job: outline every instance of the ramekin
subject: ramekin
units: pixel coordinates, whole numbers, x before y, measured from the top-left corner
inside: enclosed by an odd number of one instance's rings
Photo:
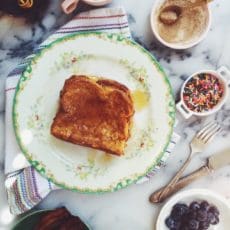
[[[212,114],[220,110],[222,106],[223,106],[227,99],[229,94],[229,90],[228,85],[230,82],[230,71],[227,67],[223,66],[216,70],[217,71],[211,70],[202,70],[191,75],[184,83],[181,89],[180,96],[180,102],[176,104],[176,107],[177,109],[185,119],[187,119],[191,117],[193,115],[202,117],[203,116],[207,116]],[[201,74],[204,73],[210,74],[216,77],[224,87],[224,93],[221,99],[218,104],[208,111],[202,112],[195,112],[189,109],[183,99],[183,95],[184,89],[188,81],[196,75],[199,74]]]

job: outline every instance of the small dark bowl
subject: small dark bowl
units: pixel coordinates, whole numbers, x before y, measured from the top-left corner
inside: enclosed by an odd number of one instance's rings
[[[39,221],[41,216],[46,213],[53,210],[37,210],[30,213],[22,218],[13,226],[12,230],[33,230],[36,225],[37,225]],[[80,218],[84,223],[87,227],[87,230],[92,230],[86,222]]]

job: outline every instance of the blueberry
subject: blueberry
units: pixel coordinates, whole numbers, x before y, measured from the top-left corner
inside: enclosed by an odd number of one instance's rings
[[[197,218],[195,218],[199,221],[203,222],[207,220],[207,211],[201,209],[197,211]]]
[[[200,206],[198,202],[195,201],[191,203],[189,207],[190,210],[196,210],[200,209]]]
[[[179,230],[189,230],[188,226],[181,226]]]
[[[208,212],[207,216],[207,220],[210,224],[214,224],[216,221],[216,217],[212,212]]]
[[[184,215],[188,213],[188,209],[189,210],[187,205],[182,203],[177,203],[179,204],[174,205],[172,212],[172,216],[176,219],[179,219]]]
[[[209,227],[211,225],[207,222],[201,222],[199,225],[199,230],[207,230]]]
[[[200,205],[200,208],[204,210],[208,211],[210,207],[209,203],[206,201],[202,201]]]
[[[165,221],[166,226],[170,229],[173,230],[171,229],[175,230],[179,230],[180,226],[180,222],[176,220],[171,217],[168,217]]]
[[[218,211],[217,207],[213,206],[211,206],[209,210],[209,212],[213,213],[215,216],[219,216],[219,209]]]
[[[170,217],[167,217],[165,221],[166,226],[169,228],[171,228],[172,224],[173,226],[174,221],[175,220]]]
[[[190,219],[196,219],[197,215],[197,214],[196,210],[189,210],[188,215],[187,213],[187,218]]]
[[[188,222],[188,226],[189,230],[198,230],[199,228],[199,222],[198,221],[194,219],[190,219]]]
[[[211,224],[214,225],[215,225],[219,223],[219,217],[217,216],[215,216],[215,221]]]
[[[182,208],[180,207],[185,208],[183,207],[188,208],[188,206],[184,203],[176,203],[173,207],[173,209]]]

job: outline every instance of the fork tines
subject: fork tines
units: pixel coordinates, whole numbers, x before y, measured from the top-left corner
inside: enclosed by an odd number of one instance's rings
[[[206,143],[212,140],[214,136],[220,132],[221,131],[221,127],[218,123],[214,122],[211,122],[209,123],[200,130],[197,135],[197,138],[202,140],[205,144]]]

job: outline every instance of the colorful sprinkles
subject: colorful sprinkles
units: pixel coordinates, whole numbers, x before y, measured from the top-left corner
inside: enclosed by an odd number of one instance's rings
[[[186,84],[184,88],[183,97],[183,99],[187,107],[191,110],[195,112],[204,112],[208,111],[218,104],[222,97],[224,92],[224,90],[223,86],[217,77],[211,74],[206,73],[202,73],[196,75],[189,80]]]

